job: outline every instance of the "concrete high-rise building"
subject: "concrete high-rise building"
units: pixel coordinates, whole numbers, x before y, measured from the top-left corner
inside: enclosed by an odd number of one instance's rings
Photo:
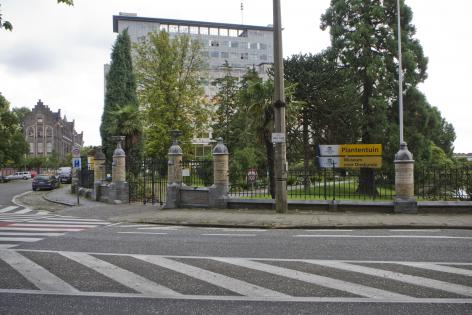
[[[232,67],[232,76],[240,78],[246,73],[248,68],[254,68],[263,79],[268,79],[267,70],[274,63],[273,50],[273,26],[259,26],[210,22],[158,18],[140,17],[133,13],[121,13],[113,17],[113,32],[120,33],[127,29],[132,42],[136,43],[145,38],[149,32],[165,30],[172,37],[185,34],[200,42],[202,47],[202,53],[206,60],[208,67],[205,71],[205,77],[201,77],[206,97],[210,99],[216,95],[218,87],[213,83],[217,78],[224,77],[225,73],[223,66],[226,61]],[[211,138],[211,131],[206,135],[197,135],[193,142],[195,146],[195,156],[202,156],[209,150],[209,142]]]

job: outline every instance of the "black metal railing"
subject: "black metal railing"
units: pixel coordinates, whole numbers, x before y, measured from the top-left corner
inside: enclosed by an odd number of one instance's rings
[[[94,187],[94,170],[90,167],[86,166],[79,170],[79,187],[87,188],[89,189],[93,189]]]
[[[472,168],[465,166],[434,166],[432,167],[424,167],[415,169],[415,194],[419,200],[443,200],[448,201],[459,200],[472,200]]]
[[[287,190],[288,198],[292,199],[313,200],[335,200],[340,199],[375,200],[392,200],[394,195],[394,174],[378,170],[374,170],[370,180],[362,182],[369,183],[363,187],[359,184],[360,172],[356,170],[328,169],[313,169],[308,171],[289,170],[287,180]],[[257,172],[264,175],[255,178],[246,177],[246,181],[235,182],[231,181],[229,194],[233,197],[244,197],[265,199],[271,197],[267,172]]]
[[[183,183],[188,186],[199,187],[207,187],[213,184],[213,160],[182,160],[182,167]]]
[[[155,204],[164,204],[166,200],[167,182],[167,159],[163,158],[148,158],[141,161],[128,161],[126,166],[127,170],[126,178],[129,185],[129,202],[141,202],[144,204],[150,203]]]

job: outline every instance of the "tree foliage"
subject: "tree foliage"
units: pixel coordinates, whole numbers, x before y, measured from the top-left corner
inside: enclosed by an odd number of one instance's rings
[[[145,154],[152,156],[165,156],[171,143],[170,130],[181,130],[183,135],[179,138],[185,151],[189,150],[191,138],[207,130],[210,113],[203,95],[203,89],[200,82],[204,64],[201,53],[201,47],[199,42],[192,39],[188,36],[179,36],[171,39],[166,31],[152,33],[144,40],[139,42],[136,46],[136,74],[138,86],[138,95],[143,115],[145,142]]]
[[[9,103],[0,92],[0,167],[3,167],[13,165],[18,161],[22,160],[25,153],[27,153],[28,147],[22,132],[21,122],[19,118],[9,107]]]
[[[138,114],[139,108],[136,90],[136,80],[133,71],[133,66],[131,56],[131,41],[126,29],[117,38],[112,51],[110,68],[106,78],[106,83],[105,102],[100,130],[102,141],[102,147],[107,159],[111,159],[116,145],[111,136],[122,135],[126,137],[123,148],[129,158],[139,161],[142,154],[142,125],[141,120]]]

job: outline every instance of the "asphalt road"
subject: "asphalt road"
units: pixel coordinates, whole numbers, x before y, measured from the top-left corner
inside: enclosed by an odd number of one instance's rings
[[[32,180],[31,179],[25,180],[20,179],[22,180],[13,180],[9,182],[5,183],[0,183],[0,205],[9,205],[13,204],[11,201],[13,196],[17,195],[21,193],[32,189],[31,184]]]
[[[39,213],[19,208],[0,214],[0,314],[290,314],[472,314],[472,230],[285,230],[200,228],[135,224],[110,224],[104,221]]]

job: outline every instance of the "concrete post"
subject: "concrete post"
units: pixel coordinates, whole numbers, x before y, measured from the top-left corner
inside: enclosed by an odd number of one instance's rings
[[[178,143],[177,138],[181,133],[178,131],[172,131],[173,143],[169,149],[168,154],[168,180],[166,202],[164,208],[178,208],[180,201],[180,189],[182,185],[182,160],[183,152],[181,148]]]
[[[94,187],[92,199],[99,201],[101,198],[101,192],[100,188],[103,182],[106,179],[105,174],[105,162],[106,158],[104,154],[99,147],[95,150],[94,165]]]
[[[402,142],[400,146],[400,150],[396,153],[394,162],[395,166],[395,187],[396,195],[394,201],[394,212],[399,213],[417,213],[417,202],[414,193],[414,162],[412,153],[408,150],[406,142]]]
[[[121,146],[121,142],[126,138],[123,136],[117,136],[112,139],[117,141],[117,146],[115,150],[113,155],[112,174],[112,182],[109,186],[108,197],[108,202],[117,204],[127,202],[129,201],[129,186],[126,180],[126,166],[125,161],[127,156]]]
[[[217,144],[213,150],[213,162],[214,184],[209,189],[209,206],[216,208],[226,208],[227,204],[229,185],[229,153],[227,147],[224,145],[222,137],[217,139]]]

